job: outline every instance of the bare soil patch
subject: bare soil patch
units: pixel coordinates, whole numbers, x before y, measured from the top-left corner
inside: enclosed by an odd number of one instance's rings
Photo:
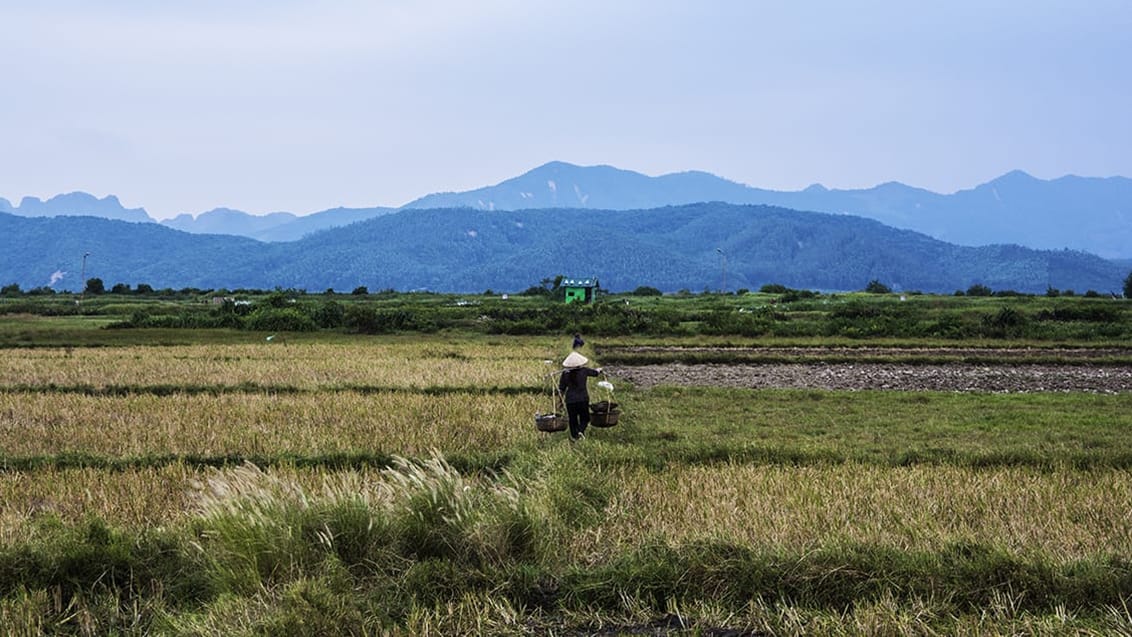
[[[1082,358],[1099,358],[1112,352],[1106,350],[1059,349],[1040,351],[1074,359],[1073,364],[1004,364],[986,365],[962,363],[922,364],[832,362],[713,364],[663,364],[606,366],[607,372],[643,388],[662,385],[849,390],[939,391],[976,392],[1078,392],[1111,393],[1132,392],[1132,365],[1082,365]],[[789,350],[802,357],[820,352],[826,353],[872,355],[910,352],[906,349],[872,348],[794,348]],[[933,352],[955,356],[974,350],[985,356],[988,350],[930,348],[913,350],[920,353]],[[1024,357],[1034,351],[1027,349],[993,350],[1005,359]]]

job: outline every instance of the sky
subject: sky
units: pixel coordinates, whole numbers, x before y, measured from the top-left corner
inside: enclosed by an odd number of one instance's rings
[[[226,206],[261,215],[275,210],[304,214],[334,207],[398,206],[431,192],[468,190],[497,183],[550,161],[611,165],[652,175],[698,169],[756,187],[795,191],[817,182],[831,188],[865,188],[893,180],[943,193],[970,188],[1017,168],[1046,179],[1068,175],[1132,176],[1132,3],[1125,0],[952,0],[936,3],[895,0],[377,0],[208,0],[154,3],[147,0],[0,0],[0,196],[12,201],[81,190],[102,197],[111,194],[159,219]]]

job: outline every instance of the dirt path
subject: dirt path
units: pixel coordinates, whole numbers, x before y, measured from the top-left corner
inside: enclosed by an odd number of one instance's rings
[[[1077,392],[1111,393],[1132,392],[1132,366],[1097,365],[1080,364],[1071,365],[1041,364],[1005,364],[985,365],[962,363],[927,365],[810,362],[793,364],[674,364],[633,366],[623,365],[605,367],[609,373],[642,388],[665,385],[708,386],[757,388],[793,388],[862,390],[997,392]],[[797,354],[804,356],[819,351],[868,355],[910,351],[879,348],[799,348]],[[1041,350],[1074,359],[1104,356],[1109,350]],[[1007,358],[1022,356],[1034,350],[994,350]],[[934,351],[951,355],[962,354],[968,350],[912,350],[920,353]],[[988,350],[977,350],[984,356]]]
[[[886,356],[913,356],[944,355],[955,358],[985,358],[990,356],[1000,360],[1024,359],[1037,357],[1079,360],[1099,360],[1109,357],[1128,357],[1132,352],[1132,348],[1076,348],[1054,347],[1031,348],[1015,347],[1004,348],[948,347],[887,347],[869,346],[847,347],[843,346],[815,347],[745,347],[689,346],[676,347],[662,346],[613,346],[601,348],[603,352],[616,352],[620,351],[641,353],[654,352],[731,352],[745,354],[781,357],[786,356],[811,357],[818,356],[840,357],[849,356],[871,357]]]

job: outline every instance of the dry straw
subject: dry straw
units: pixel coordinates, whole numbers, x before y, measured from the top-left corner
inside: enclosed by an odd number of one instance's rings
[[[978,469],[942,466],[895,468],[848,464],[828,466],[718,466],[678,468],[659,474],[631,468],[617,472],[615,494],[600,524],[587,531],[572,547],[601,547],[612,554],[657,536],[678,543],[711,537],[754,547],[772,546],[801,553],[814,547],[861,543],[917,551],[937,551],[952,542],[972,542],[1004,547],[1013,553],[1055,556],[1060,561],[1111,553],[1125,555],[1132,552],[1132,480],[1125,470],[1074,471],[1021,468]]]

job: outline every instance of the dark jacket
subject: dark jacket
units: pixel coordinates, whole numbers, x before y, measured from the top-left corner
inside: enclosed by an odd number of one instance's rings
[[[559,384],[559,388],[564,394],[564,402],[568,404],[583,402],[588,403],[589,399],[587,387],[587,381],[588,377],[600,375],[597,370],[585,367],[581,367],[565,370],[561,374]]]

